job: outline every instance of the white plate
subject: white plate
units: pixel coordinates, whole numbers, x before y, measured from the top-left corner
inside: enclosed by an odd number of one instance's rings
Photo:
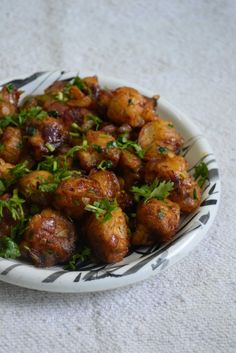
[[[201,205],[195,213],[183,217],[177,234],[171,241],[160,248],[154,246],[130,253],[122,262],[110,265],[99,266],[93,264],[83,267],[79,271],[69,272],[60,267],[55,267],[44,269],[37,268],[29,264],[14,260],[8,260],[0,258],[0,280],[24,287],[40,290],[56,292],[88,292],[112,289],[130,284],[146,279],[173,264],[185,256],[197,245],[207,232],[215,218],[219,203],[220,195],[220,186],[218,169],[214,155],[208,143],[193,123],[179,111],[161,97],[158,106],[157,111],[162,118],[172,120],[178,130],[185,139],[184,154],[190,166],[190,170],[201,161],[205,162],[209,169],[209,178],[204,185]],[[56,80],[67,79],[76,76],[78,72],[63,72],[56,71],[36,73],[28,78],[20,77],[0,82],[0,86],[11,81],[24,91],[23,98],[27,95],[43,93],[44,89]],[[113,89],[120,86],[130,86],[136,88],[143,94],[150,97],[157,93],[149,91],[127,82],[111,78],[99,76],[100,85]]]

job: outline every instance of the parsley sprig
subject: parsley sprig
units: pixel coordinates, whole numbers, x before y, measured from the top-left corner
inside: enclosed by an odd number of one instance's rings
[[[91,250],[87,247],[85,247],[82,249],[77,253],[72,256],[68,263],[68,264],[65,265],[64,269],[67,270],[75,271],[79,265],[80,265],[88,260],[91,256]]]
[[[61,182],[68,179],[73,176],[77,175],[81,176],[81,172],[78,170],[69,170],[68,167],[68,159],[69,157],[73,158],[74,154],[78,151],[87,148],[87,141],[84,141],[82,145],[80,146],[75,146],[70,149],[65,155],[65,158],[63,162],[60,161],[59,157],[53,156],[46,156],[44,160],[39,163],[37,169],[40,170],[46,170],[53,174],[53,180],[51,181],[46,180],[42,182],[39,186],[39,190],[43,192],[54,192],[58,186]]]
[[[107,148],[113,148],[126,149],[133,148],[137,156],[141,159],[144,157],[144,151],[143,151],[141,146],[136,142],[128,139],[127,136],[128,134],[126,133],[122,133],[124,134],[119,135],[116,141],[109,141],[107,144]]]
[[[104,199],[97,201],[96,201],[92,204],[90,204],[86,205],[85,210],[95,213],[96,219],[98,219],[102,216],[103,217],[102,222],[103,223],[104,223],[111,219],[113,211],[118,208],[118,204],[115,198],[114,200],[113,200]]]
[[[53,174],[53,180],[51,181],[46,180],[42,182],[39,186],[39,190],[43,192],[49,192],[47,193],[53,192],[57,189],[58,185],[63,181],[66,180],[75,175],[81,175],[81,172],[76,170],[67,170],[63,168],[59,169]]]
[[[16,166],[10,169],[9,168],[9,173],[6,178],[1,178],[0,181],[0,195],[2,195],[9,187],[17,182],[22,176],[26,174],[30,171],[27,166],[27,161],[25,161],[25,162],[17,164]]]
[[[22,206],[25,201],[25,200],[19,197],[17,188],[16,190],[14,188],[12,197],[7,200],[0,200],[0,219],[3,217],[3,213],[4,209],[7,209],[10,213],[14,221],[15,220],[22,221],[24,218],[24,213],[23,208]]]
[[[10,125],[13,125],[17,127],[21,127],[30,119],[37,119],[42,120],[48,116],[48,115],[41,107],[37,106],[38,107],[33,107],[27,110],[22,110],[21,112],[11,115],[9,115],[5,117],[0,120],[0,128],[4,128]]]
[[[111,160],[103,160],[97,165],[97,169],[100,170],[105,171],[103,170],[109,169],[113,167],[113,164]]]
[[[59,100],[57,101],[65,102],[69,101],[71,98],[71,88],[72,86],[76,86],[79,90],[86,94],[91,95],[91,91],[89,87],[83,81],[79,76],[77,76],[74,78],[65,85],[62,91],[59,92],[54,95],[55,99]]]
[[[84,119],[87,121],[91,121],[93,122],[95,126],[95,130],[98,130],[100,126],[101,122],[102,124],[102,119],[97,116],[96,116],[92,114],[89,114],[85,115]]]
[[[197,180],[198,184],[200,188],[204,185],[205,181],[207,178],[209,173],[207,165],[203,162],[202,161],[199,165],[195,166],[194,171],[194,179]]]
[[[89,147],[88,142],[85,138],[84,140],[83,140],[81,145],[77,145],[71,148],[66,154],[66,158],[71,157],[73,158],[75,153],[79,151],[86,151],[88,148]]]
[[[6,85],[6,90],[7,88],[8,93],[12,93],[14,89],[14,87],[12,83],[10,83]]]
[[[91,95],[91,90],[79,76],[77,76],[71,80],[70,83],[72,86],[76,86],[78,88],[83,92],[89,95]]]
[[[9,237],[3,236],[5,237],[0,238],[0,257],[7,258],[15,259],[21,255],[20,252],[18,245]]]
[[[156,180],[150,185],[146,184],[140,187],[132,186],[131,190],[135,195],[135,199],[138,203],[142,199],[145,203],[149,201],[150,199],[155,198],[159,200],[163,200],[168,197],[169,193],[173,190],[173,186],[174,186],[173,182],[167,181],[162,181]]]
[[[59,167],[59,158],[53,155],[49,155],[51,156],[46,156],[45,159],[38,163],[37,170],[45,170],[50,172],[53,173],[57,171]]]

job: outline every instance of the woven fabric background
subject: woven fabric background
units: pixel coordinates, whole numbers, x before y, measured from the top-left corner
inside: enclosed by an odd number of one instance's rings
[[[0,353],[54,353],[96,353],[100,352],[125,353],[178,353],[182,352],[211,353],[232,353],[236,351],[236,308],[235,304],[236,282],[235,272],[236,244],[235,230],[236,226],[235,208],[236,156],[236,2],[232,0],[175,0],[171,1],[147,0],[57,0],[2,0],[0,6],[0,79],[36,71],[55,69],[87,70],[124,79],[154,90],[166,98],[193,119],[210,141],[218,159],[222,180],[222,199],[217,219],[202,243],[187,257],[173,267],[144,282],[118,290],[83,295],[69,294],[56,294],[31,291],[0,282]]]

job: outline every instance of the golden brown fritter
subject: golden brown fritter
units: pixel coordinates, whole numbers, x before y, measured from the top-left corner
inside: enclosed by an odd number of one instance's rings
[[[175,182],[188,176],[187,171],[188,166],[187,162],[183,157],[178,155],[171,154],[169,155],[161,157],[163,158],[148,161],[145,167],[145,182],[149,183],[153,182],[156,178],[162,180],[170,180]]]
[[[0,137],[0,157],[4,159],[6,162],[14,164],[18,163],[20,159],[22,150],[23,143],[22,132],[19,128],[9,126],[4,129],[2,134]]]
[[[170,195],[170,199],[179,204],[181,211],[185,213],[190,213],[197,209],[199,206],[201,198],[201,190],[198,185],[196,181],[188,174],[187,169],[188,165],[186,160],[181,156],[170,154],[159,159],[148,161],[145,168],[145,182],[150,183],[156,179],[163,180],[169,180],[174,182],[174,189]]]
[[[156,243],[160,243],[168,240],[175,235],[179,224],[180,216],[180,210],[179,205],[167,199],[163,201],[155,199],[151,199],[146,203],[142,203],[138,206],[137,210],[136,219],[136,229],[132,237],[132,244],[136,246],[145,245],[151,245]]]
[[[86,220],[86,223],[84,228],[85,236],[96,257],[101,261],[107,263],[114,263],[122,260],[128,251],[129,241],[128,230],[124,214],[120,208],[116,208],[112,213],[111,218],[107,221],[103,223],[103,216],[99,216],[98,220],[94,214],[89,215]]]
[[[41,160],[43,156],[48,154],[52,152],[63,144],[66,138],[68,133],[65,128],[61,120],[51,117],[47,117],[43,119],[31,119],[28,125],[28,129],[32,126],[35,130],[33,135],[28,138],[28,143],[32,149],[33,154],[36,160]]]
[[[96,180],[92,180],[84,177],[71,177],[61,182],[55,192],[55,206],[59,209],[61,209],[63,213],[71,217],[76,219],[80,219],[83,215],[85,206],[89,203],[90,204],[97,200],[102,199],[103,195],[100,185]]]
[[[195,211],[199,206],[201,202],[201,189],[196,181],[190,176],[188,177],[183,179],[179,179],[179,181],[175,184],[175,188],[174,189],[171,193],[170,195],[170,199],[175,202],[179,205],[182,212],[187,213],[191,213]]]
[[[125,188],[128,192],[129,191],[131,187],[141,180],[141,171],[142,163],[139,157],[138,157],[133,153],[127,150],[122,150],[121,154],[118,167],[123,179],[124,179],[125,183]]]
[[[122,87],[115,90],[111,99],[109,103],[108,108],[107,115],[109,119],[118,125],[125,123],[129,124],[132,128],[143,126],[147,121],[156,120],[156,115],[154,109],[154,104],[152,103],[143,96],[136,90],[132,88],[126,87]]]
[[[133,200],[130,195],[125,192],[125,190],[121,189],[121,186],[119,180],[114,172],[105,170],[103,171],[92,170],[89,175],[90,179],[96,180],[99,184],[102,192],[105,198],[110,199],[108,200],[116,199],[119,205],[122,209],[123,210],[129,207],[133,204]]]
[[[74,225],[60,213],[51,209],[45,209],[39,214],[34,215],[31,220],[20,244],[20,248],[23,256],[30,259],[36,267],[47,267],[66,262],[68,260],[75,250],[77,236]]]
[[[4,86],[0,92],[0,118],[2,118],[8,115],[12,115],[13,114],[17,111],[17,107],[20,95],[22,93],[12,86],[6,85],[8,86]]]
[[[29,173],[23,176],[19,181],[19,189],[26,199],[30,201],[44,206],[49,205],[51,200],[52,200],[52,196],[51,193],[43,191],[42,186],[53,181],[53,176],[50,172],[41,170],[36,170],[38,171],[32,171]]]
[[[114,172],[103,170],[105,171],[100,170],[100,171],[93,170],[89,175],[90,179],[95,180],[99,183],[102,192],[105,198],[107,198],[111,200],[117,197],[118,193],[120,192],[120,186],[119,181],[117,177]]]
[[[7,179],[9,178],[9,174],[10,170],[15,166],[13,164],[5,162],[1,157],[0,159],[0,179]]]
[[[95,131],[89,130],[86,134],[86,139],[89,147],[76,153],[81,166],[85,171],[89,171],[93,168],[97,166],[98,164],[104,160],[111,162],[113,167],[117,165],[120,155],[120,150],[117,148],[110,148],[106,145],[110,142],[115,141],[114,137],[102,131]]]
[[[164,153],[170,151],[176,153],[183,144],[184,140],[183,139],[176,130],[171,122],[159,119],[148,123],[143,126],[139,134],[138,141],[145,153],[145,160],[148,160],[158,158]]]

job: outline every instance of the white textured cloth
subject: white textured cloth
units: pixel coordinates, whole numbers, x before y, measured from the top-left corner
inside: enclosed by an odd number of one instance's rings
[[[172,1],[144,0],[80,0],[60,1],[2,0],[0,4],[0,79],[16,75],[57,68],[87,70],[124,79],[154,90],[165,97],[194,120],[207,136],[217,156],[222,178],[222,198],[220,210],[213,226],[198,248],[182,261],[153,278],[132,286],[113,291],[82,295],[70,294],[56,294],[31,291],[0,282],[0,353],[76,353],[111,353],[178,353],[187,352],[206,353],[216,352],[231,353],[236,352],[235,271],[235,236],[236,130],[236,2],[232,0],[178,0]]]

